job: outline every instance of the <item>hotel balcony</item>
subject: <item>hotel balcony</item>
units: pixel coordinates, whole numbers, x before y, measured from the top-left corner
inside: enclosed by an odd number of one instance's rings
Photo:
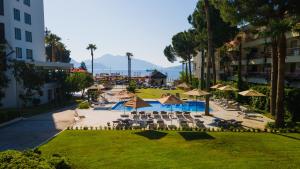
[[[288,48],[287,51],[286,63],[295,63],[299,62],[300,64],[300,47],[297,47],[293,48]],[[271,60],[271,55],[268,55],[267,58],[263,58],[265,57],[261,55],[257,55],[250,59],[249,61],[249,65],[261,65],[267,63],[267,64],[271,64],[272,58]],[[236,59],[232,61],[232,65],[236,66],[237,64],[238,66],[238,60]],[[242,59],[242,65],[246,65],[247,64],[247,60],[246,59]]]

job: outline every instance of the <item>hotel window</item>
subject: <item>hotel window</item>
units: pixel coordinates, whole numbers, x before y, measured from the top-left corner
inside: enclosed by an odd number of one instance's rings
[[[16,58],[22,58],[22,48],[16,47],[16,52],[15,50],[16,56]]]
[[[0,70],[6,70],[6,57],[5,57],[6,55],[5,50],[1,50],[0,53]],[[4,23],[0,23],[0,44],[1,46],[4,45],[5,41],[5,30]]]
[[[32,33],[28,31],[25,31],[25,36],[26,42],[32,42]]]
[[[0,15],[2,15],[3,17],[4,13],[4,0],[0,0]]]
[[[22,37],[21,33],[21,29],[17,28],[15,28],[15,39],[17,40],[21,40],[22,38],[20,37]]]
[[[27,13],[24,13],[24,17],[25,23],[31,25],[31,15]]]
[[[5,28],[4,23],[0,23],[0,43],[5,43]]]
[[[29,59],[33,59],[33,51],[30,49],[26,49],[26,58]]]
[[[16,9],[14,9],[14,19],[18,21],[22,20],[21,19],[20,14],[20,10]]]
[[[30,0],[24,0],[23,3],[28,6],[30,6]]]

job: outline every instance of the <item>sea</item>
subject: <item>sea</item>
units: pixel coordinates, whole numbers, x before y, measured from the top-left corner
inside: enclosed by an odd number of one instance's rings
[[[171,69],[161,69],[157,71],[159,71],[166,75],[167,75],[167,80],[168,82],[172,82],[179,79],[180,71],[182,70],[175,69],[169,70]],[[122,75],[128,75],[128,70],[122,70],[104,69],[94,69],[94,73],[98,74],[103,73],[114,74],[116,73]],[[132,76],[134,77],[138,77],[150,75],[153,70],[132,70]]]

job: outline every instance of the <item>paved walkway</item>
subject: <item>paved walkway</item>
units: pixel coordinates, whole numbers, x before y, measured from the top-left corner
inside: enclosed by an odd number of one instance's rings
[[[50,113],[38,115],[12,124],[8,126],[0,128],[0,151],[10,149],[23,150],[33,148],[39,145],[47,140],[74,123],[74,108],[67,108]]]

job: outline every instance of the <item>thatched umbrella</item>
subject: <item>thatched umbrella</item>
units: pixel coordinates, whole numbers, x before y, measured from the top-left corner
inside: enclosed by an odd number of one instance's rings
[[[217,89],[224,86],[223,84],[216,84],[216,85],[209,87],[212,89]]]
[[[133,108],[137,111],[138,108],[149,107],[151,107],[151,105],[145,101],[140,98],[136,96],[124,104],[125,107],[129,107]]]
[[[171,105],[171,114],[172,112],[172,105],[184,104],[184,102],[175,96],[173,95],[170,95],[163,97],[159,99],[156,99],[162,104],[167,105]]]
[[[230,92],[237,91],[239,90],[229,85],[228,85],[218,88],[218,90],[226,92]],[[228,99],[229,99],[229,98],[228,97]]]
[[[191,86],[184,82],[185,83],[182,83],[176,86],[180,89],[187,90],[191,89]]]
[[[135,97],[135,94],[127,91],[125,90],[118,93],[118,98],[122,100],[125,99],[129,99]]]
[[[195,96],[196,98],[196,113],[197,111],[197,97],[210,95],[211,94],[207,92],[202,90],[196,89],[189,91],[185,93],[183,93],[183,94],[191,96]]]
[[[239,90],[229,85],[225,85],[227,86],[224,86],[216,89],[223,91],[235,91]]]
[[[240,95],[248,97],[263,97],[267,96],[259,92],[252,89],[249,90],[241,92],[239,92]]]

